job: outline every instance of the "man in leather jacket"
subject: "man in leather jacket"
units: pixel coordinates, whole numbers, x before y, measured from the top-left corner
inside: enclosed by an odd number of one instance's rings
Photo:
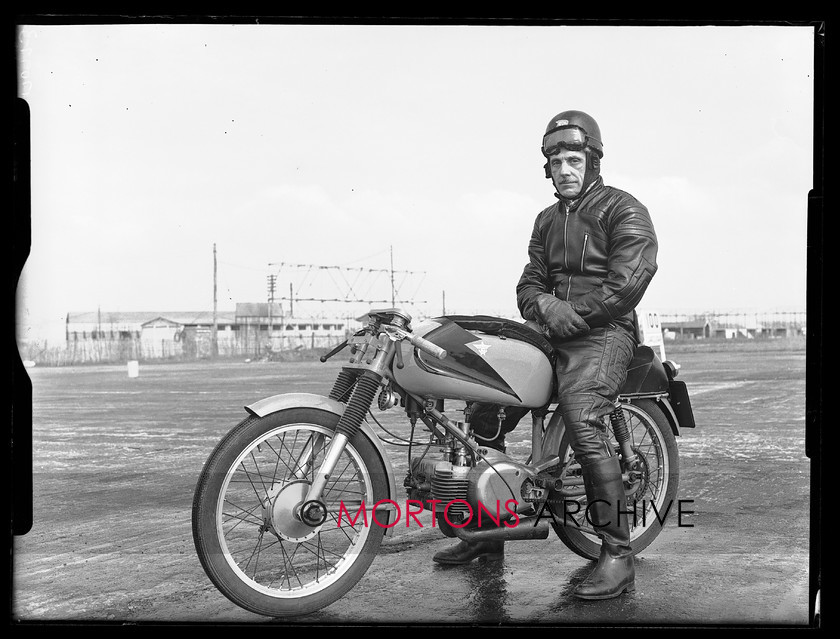
[[[600,557],[591,575],[572,592],[583,599],[607,599],[635,589],[635,572],[626,512],[627,507],[619,460],[607,438],[604,419],[612,412],[635,348],[634,312],[656,270],[657,240],[648,210],[630,194],[604,184],[599,172],[603,149],[600,130],[595,120],[581,111],[565,111],[552,118],[543,138],[546,177],[552,180],[558,201],[537,215],[528,249],[529,259],[517,286],[517,303],[523,318],[537,323],[556,350],[557,400],[575,455],[581,466],[591,518],[602,541]],[[504,437],[530,409],[506,407],[506,418],[499,429],[498,406],[475,405],[471,418],[471,426],[484,445],[504,450]],[[437,554],[433,560],[445,564],[463,564],[479,557],[502,557],[504,541],[462,542]]]

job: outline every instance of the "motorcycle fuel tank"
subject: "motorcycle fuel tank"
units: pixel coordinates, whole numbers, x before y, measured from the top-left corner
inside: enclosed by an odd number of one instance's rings
[[[413,332],[447,351],[447,357],[441,360],[420,351],[404,340],[400,344],[404,368],[393,367],[395,382],[408,392],[430,399],[454,399],[535,408],[544,406],[549,400],[553,386],[553,367],[545,354],[532,344],[507,337],[466,330],[453,321],[443,318],[425,321],[414,327]]]

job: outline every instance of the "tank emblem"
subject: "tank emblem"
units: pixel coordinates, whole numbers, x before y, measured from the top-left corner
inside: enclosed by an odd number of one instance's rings
[[[479,355],[484,356],[489,349],[491,345],[483,342],[483,340],[477,340],[479,341],[467,344],[470,348],[476,351]]]

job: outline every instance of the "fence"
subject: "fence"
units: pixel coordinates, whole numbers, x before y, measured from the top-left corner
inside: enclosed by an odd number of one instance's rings
[[[764,325],[795,325],[802,326],[806,325],[806,313],[802,311],[709,311],[691,312],[662,311],[657,311],[661,321],[698,321],[707,320],[713,324],[730,324],[745,327]]]
[[[184,361],[216,357],[231,358],[235,357],[279,359],[283,354],[311,350],[329,350],[345,339],[346,335],[318,335],[314,333],[304,333],[286,334],[269,339],[266,331],[237,334],[233,335],[223,330],[217,333],[217,354],[213,353],[212,333],[209,328],[205,330],[187,331],[165,338],[133,337],[113,338],[108,337],[96,338],[88,337],[53,343],[37,340],[19,344],[19,350],[22,360],[50,366],[63,366],[79,364],[122,363],[133,360],[141,361]]]
[[[185,361],[215,357],[262,359],[280,359],[289,354],[307,351],[326,351],[343,341],[350,333],[326,334],[322,331],[288,330],[275,330],[269,339],[267,328],[253,325],[243,330],[217,330],[217,353],[213,353],[212,331],[208,326],[193,327],[165,332],[137,331],[72,334],[68,340],[50,344],[45,341],[33,341],[19,344],[21,359],[43,365],[58,366],[92,363],[122,363],[133,360],[144,361]],[[736,339],[792,338],[804,336],[806,324],[805,312],[706,312],[692,313],[659,311],[658,316],[669,340],[707,339],[725,341]],[[681,331],[678,327],[692,325],[708,326],[705,333],[693,332],[687,328]]]
[[[677,339],[720,338],[724,339],[791,338],[804,335],[806,327],[806,312],[790,311],[764,312],[743,312],[723,311],[725,312],[683,313],[657,312],[659,320],[665,332],[666,339]]]

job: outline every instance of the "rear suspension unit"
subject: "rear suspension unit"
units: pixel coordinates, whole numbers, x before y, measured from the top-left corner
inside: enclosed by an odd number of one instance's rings
[[[625,465],[631,468],[636,461],[637,457],[631,446],[631,439],[624,412],[621,406],[617,406],[614,411],[610,414],[610,418],[614,434],[619,445],[622,458]]]

